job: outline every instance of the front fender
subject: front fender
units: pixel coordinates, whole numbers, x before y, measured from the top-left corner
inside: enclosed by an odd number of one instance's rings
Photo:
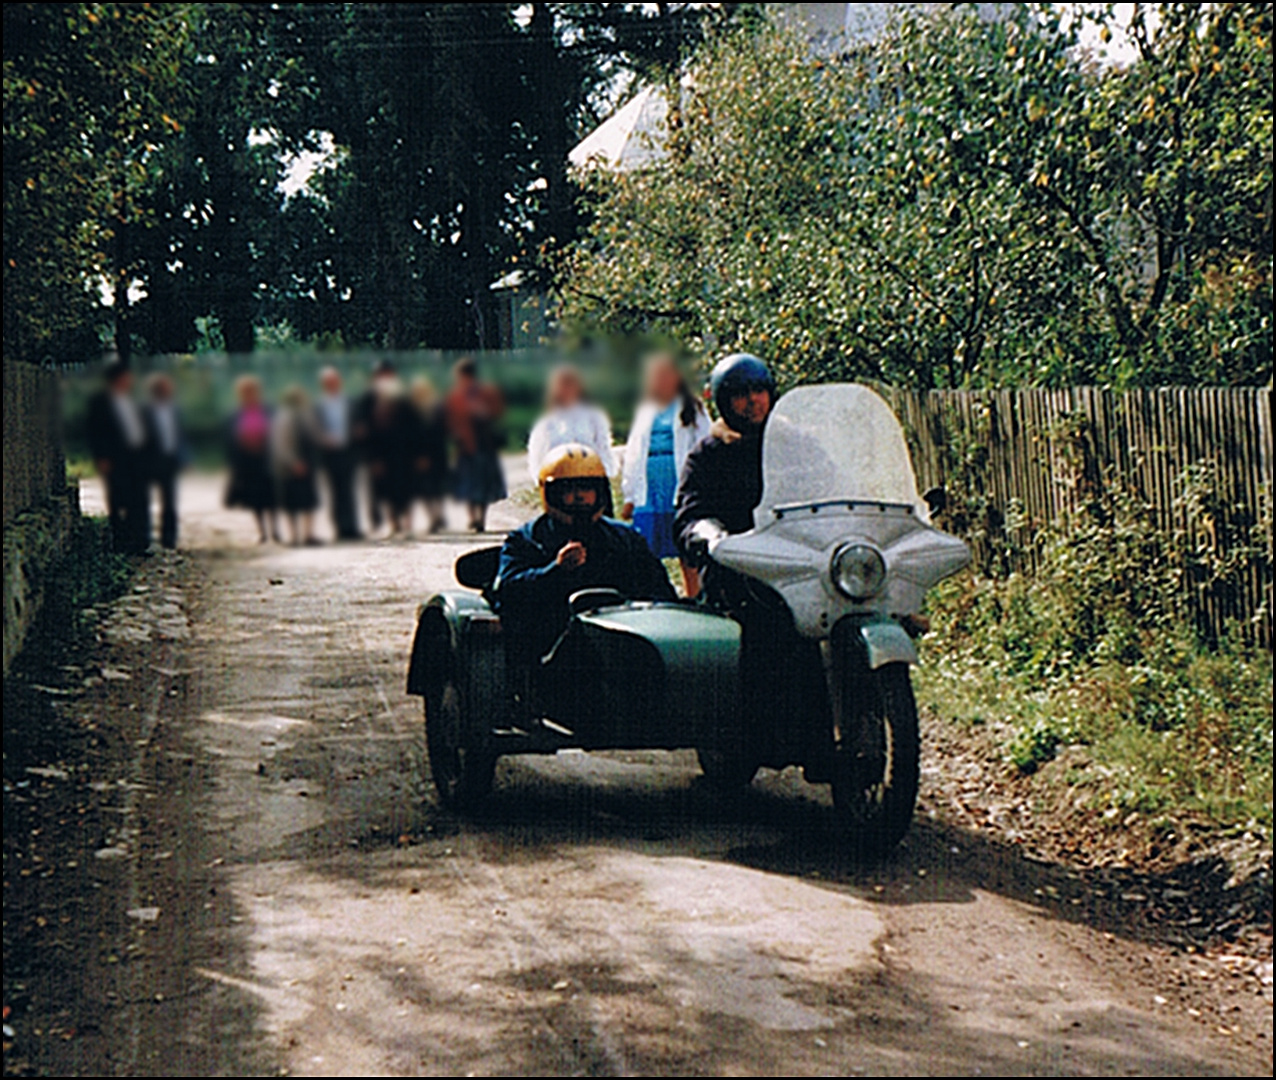
[[[917,664],[919,659],[915,644],[903,627],[893,620],[883,620],[863,623],[858,628],[864,643],[867,665],[870,670],[876,670],[891,663]]]

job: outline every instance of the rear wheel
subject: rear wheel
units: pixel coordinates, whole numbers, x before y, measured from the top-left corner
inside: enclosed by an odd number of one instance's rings
[[[842,693],[838,709],[841,740],[836,750],[833,790],[836,811],[858,849],[868,857],[883,855],[893,849],[907,832],[914,812],[919,780],[919,736],[917,711],[907,664],[891,663],[854,680],[853,693]]]
[[[439,686],[430,690],[425,698],[425,714],[427,747],[433,781],[441,803],[449,809],[461,810],[473,809],[491,790],[497,756],[474,745],[473,734],[467,730],[462,694],[456,684],[449,678]]]

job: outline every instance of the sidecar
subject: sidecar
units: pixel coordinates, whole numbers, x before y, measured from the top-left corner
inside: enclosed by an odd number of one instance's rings
[[[407,680],[407,692],[424,697],[428,754],[435,784],[443,804],[460,810],[474,804],[489,791],[497,758],[510,754],[551,754],[563,749],[672,749],[692,747],[708,752],[731,743],[740,722],[740,626],[734,620],[682,602],[629,602],[610,589],[586,590],[572,597],[570,625],[547,658],[531,663],[518,659],[489,600],[500,548],[488,547],[463,555],[455,565],[456,580],[466,589],[437,593],[420,609]]]

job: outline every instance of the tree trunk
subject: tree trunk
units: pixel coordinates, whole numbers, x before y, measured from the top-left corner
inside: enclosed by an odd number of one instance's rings
[[[128,271],[129,259],[129,244],[126,225],[122,220],[115,223],[115,278],[113,294],[113,328],[116,352],[121,362],[128,365],[132,354],[132,343],[130,331],[129,290],[131,276]]]

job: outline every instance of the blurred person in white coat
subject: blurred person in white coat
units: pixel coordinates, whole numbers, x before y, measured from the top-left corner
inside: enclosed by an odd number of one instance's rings
[[[619,468],[612,446],[611,423],[605,411],[589,400],[583,379],[578,369],[568,364],[561,364],[552,369],[548,378],[544,413],[536,422],[530,433],[528,447],[528,470],[534,482],[538,481],[540,467],[554,449],[564,445],[576,444],[587,446],[598,454],[609,479],[617,476]],[[604,511],[605,516],[614,517],[610,496]]]

